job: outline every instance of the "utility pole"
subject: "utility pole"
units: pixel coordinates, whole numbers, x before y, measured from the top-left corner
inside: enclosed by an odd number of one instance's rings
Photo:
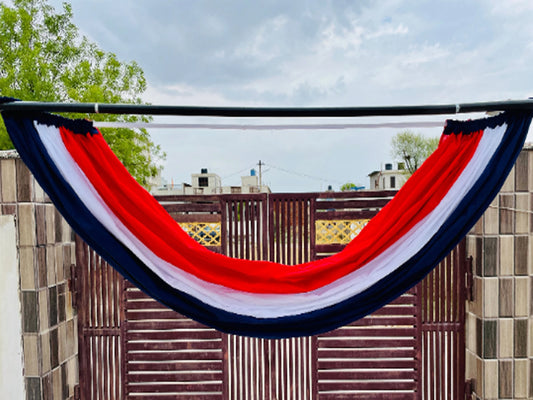
[[[262,186],[262,166],[265,165],[260,159],[258,164],[259,180],[259,190],[261,190]]]

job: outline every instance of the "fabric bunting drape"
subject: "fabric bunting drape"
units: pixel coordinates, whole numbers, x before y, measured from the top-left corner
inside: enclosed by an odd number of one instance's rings
[[[106,144],[100,133],[89,121],[68,119],[45,113],[28,113],[4,112],[3,117],[10,136],[21,157],[61,213],[77,233],[121,274],[145,292],[180,313],[224,332],[267,338],[277,338],[310,335],[334,329],[366,315],[386,304],[416,284],[454,247],[476,222],[501,188],[523,145],[531,119],[531,113],[506,112],[496,116],[472,121],[448,121],[437,149],[395,196],[344,250],[331,257],[294,266],[270,262],[235,259],[209,251],[188,236],[153,197],[135,182]]]

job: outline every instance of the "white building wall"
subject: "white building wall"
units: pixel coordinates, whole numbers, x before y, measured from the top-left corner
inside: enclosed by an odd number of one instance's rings
[[[13,215],[1,215],[0,220],[0,292],[2,296],[0,303],[0,319],[1,323],[0,342],[0,393],[13,399],[26,399],[24,384],[22,346],[21,306],[19,294],[19,269],[17,259],[15,219]]]

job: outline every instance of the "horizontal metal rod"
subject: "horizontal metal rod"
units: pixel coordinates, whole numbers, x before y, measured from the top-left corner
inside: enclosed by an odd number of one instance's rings
[[[81,103],[68,103],[21,101],[6,102],[0,105],[0,111],[25,111],[56,112],[122,114],[139,115],[196,116],[239,117],[354,117],[377,116],[428,115],[514,110],[533,110],[533,99],[515,100],[469,103],[433,105],[345,107],[232,107],[153,105],[131,104]]]

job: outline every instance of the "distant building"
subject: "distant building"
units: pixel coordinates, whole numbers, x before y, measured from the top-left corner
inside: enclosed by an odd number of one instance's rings
[[[158,186],[150,192],[154,195],[188,195],[211,194],[229,194],[252,193],[270,193],[270,188],[266,185],[260,185],[259,178],[256,174],[255,170],[250,170],[250,175],[241,177],[241,186],[222,186],[221,179],[216,173],[209,173],[207,169],[201,169],[201,173],[195,173],[191,174],[191,183],[184,183],[176,185],[164,182],[162,178]]]
[[[369,190],[398,190],[406,182],[408,175],[403,163],[397,163],[395,170],[393,164],[387,162],[381,170],[371,172],[368,176],[370,180]]]

